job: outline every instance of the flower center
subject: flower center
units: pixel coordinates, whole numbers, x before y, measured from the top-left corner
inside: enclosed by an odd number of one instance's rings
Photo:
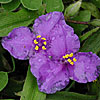
[[[69,53],[71,54],[67,54],[61,58],[63,58],[62,62],[63,60],[64,63],[68,63],[67,62],[71,64],[71,65],[75,65],[74,64],[75,61],[76,63],[77,59],[73,57],[73,53]]]
[[[47,48],[46,49],[47,44],[46,39],[47,38],[41,37],[41,35],[40,35],[36,36],[36,37],[33,41],[35,45],[35,48],[33,48],[37,51],[42,50],[46,50]]]

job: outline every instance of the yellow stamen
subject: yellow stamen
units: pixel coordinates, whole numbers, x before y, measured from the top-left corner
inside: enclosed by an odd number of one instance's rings
[[[67,57],[63,56],[64,59]]]
[[[75,58],[73,58],[73,61],[76,62],[78,60]]]
[[[41,38],[41,35],[39,35],[35,38]]]
[[[46,50],[45,46],[42,46],[42,49],[45,50]]]
[[[38,43],[35,39],[34,42],[35,44],[39,44]]]
[[[65,58],[68,58],[69,56],[69,54],[67,54],[66,53]]]
[[[35,46],[35,50],[38,50],[39,48],[39,46]]]
[[[46,38],[41,38],[42,40],[46,40]]]
[[[69,56],[69,57],[73,57],[73,53],[72,52]]]
[[[97,82],[97,78],[96,80],[93,80],[93,82]]]
[[[73,63],[75,62],[70,62],[71,65],[75,64]]]
[[[73,61],[70,59],[66,60],[70,63]]]
[[[42,43],[45,45],[48,43],[44,42]]]

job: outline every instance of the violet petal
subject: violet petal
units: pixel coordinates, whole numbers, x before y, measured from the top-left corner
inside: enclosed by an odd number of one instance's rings
[[[81,53],[83,52],[80,52],[76,54],[75,57],[77,60],[74,64],[73,66],[68,66],[69,71],[70,75],[70,78],[80,83],[84,83],[91,82],[94,80],[96,80],[96,79],[99,75],[98,68],[99,66],[99,70],[100,68],[100,59],[97,55],[92,53],[93,52],[84,53],[86,52]]]
[[[9,33],[8,36],[4,37],[2,40],[2,45],[5,49],[9,51],[11,55],[18,59],[24,60],[28,59],[29,54],[30,50],[32,47],[32,46],[33,32],[32,34],[30,30],[28,29],[30,28],[24,27],[18,27],[20,28],[16,28],[12,30],[13,31]]]

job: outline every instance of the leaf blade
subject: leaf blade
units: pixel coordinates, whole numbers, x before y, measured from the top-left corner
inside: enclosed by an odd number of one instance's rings
[[[46,96],[47,95],[43,93],[38,90],[38,88],[37,83],[35,78],[30,71],[30,66],[28,69],[27,75],[23,89],[22,93],[21,94],[21,99],[19,100],[28,100],[30,97],[30,100],[45,100]],[[27,93],[27,91],[28,91],[28,92]]]
[[[0,74],[0,91],[2,91],[4,89],[8,82],[8,76],[7,72],[5,72],[1,71]]]
[[[10,31],[13,31],[11,30],[17,27],[23,26],[27,26],[35,19],[37,15],[36,12],[28,11],[24,9],[21,10],[15,13],[13,12],[5,12],[0,14],[0,20],[1,18],[0,23],[0,37],[7,36]]]
[[[46,0],[46,10],[49,14],[49,12],[58,11],[62,12],[64,10],[64,6],[62,0]]]

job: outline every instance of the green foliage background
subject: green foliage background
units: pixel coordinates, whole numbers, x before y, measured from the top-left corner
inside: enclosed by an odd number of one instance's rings
[[[80,38],[81,46],[80,51],[84,52],[88,52],[90,51],[97,54],[99,57],[100,55],[100,0],[0,0],[0,39],[1,41],[2,37],[7,36],[9,32],[13,29],[17,27],[23,26],[27,26],[31,28],[32,28],[32,23],[33,25],[35,19],[42,15],[50,12],[57,11],[63,12],[63,13],[65,17],[66,23],[73,27],[75,32],[79,37]],[[39,91],[35,77],[31,74],[30,69],[30,65],[29,67],[28,61],[20,61],[11,57],[7,51],[2,48],[1,43],[0,46],[0,100],[100,100],[100,77],[98,78],[96,82],[93,82],[85,84],[80,84],[76,82],[72,81],[70,83],[65,89],[61,91],[51,95],[52,94],[46,94]]]

